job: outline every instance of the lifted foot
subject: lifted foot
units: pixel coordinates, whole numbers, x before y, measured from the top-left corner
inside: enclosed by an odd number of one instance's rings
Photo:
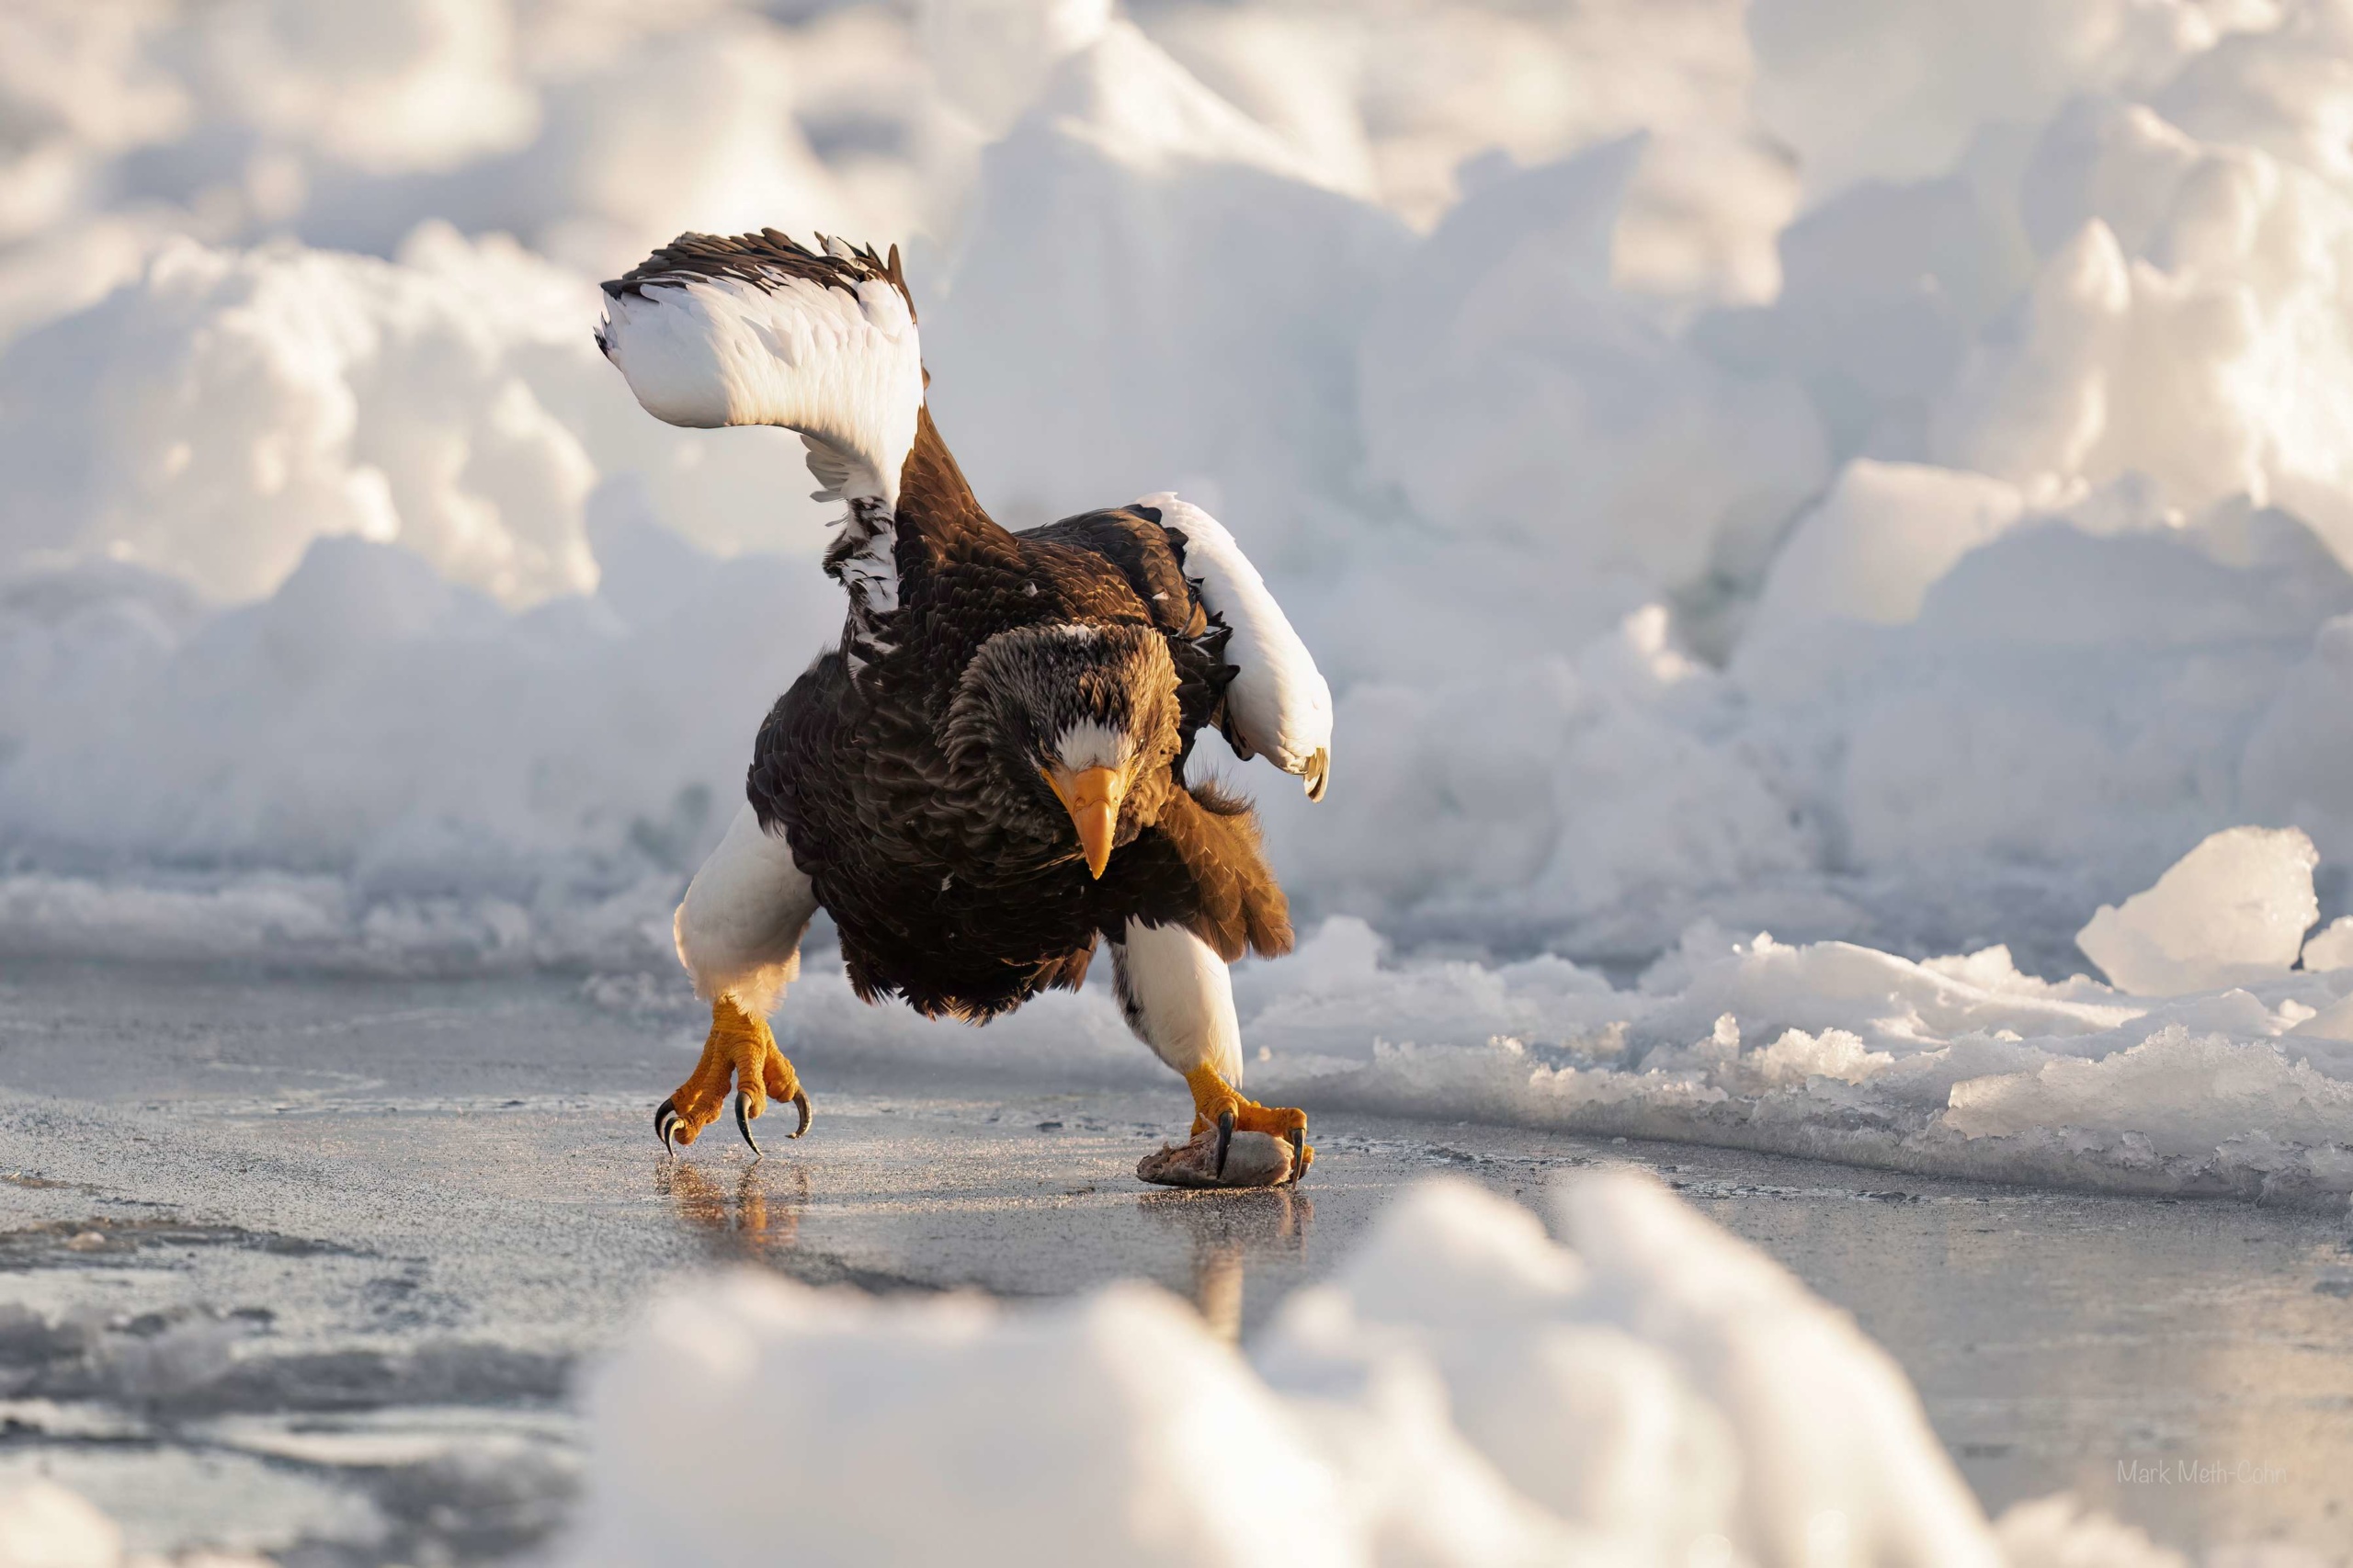
[[[1289,1182],[1295,1185],[1313,1160],[1314,1150],[1305,1142],[1306,1113],[1296,1108],[1264,1106],[1238,1095],[1214,1070],[1203,1065],[1186,1074],[1197,1106],[1193,1130],[1196,1138],[1214,1128],[1216,1134],[1210,1175],[1222,1184],[1236,1131],[1264,1133],[1290,1143]]]
[[[798,1113],[798,1126],[790,1136],[797,1138],[807,1131],[813,1119],[810,1102],[790,1061],[778,1050],[767,1021],[748,1015],[731,998],[722,996],[714,1004],[712,1026],[696,1069],[676,1093],[664,1100],[654,1112],[655,1130],[666,1151],[675,1155],[677,1144],[691,1144],[702,1130],[717,1118],[732,1084],[735,1091],[735,1119],[741,1135],[756,1154],[761,1153],[749,1123],[763,1114],[769,1098],[791,1101]]]

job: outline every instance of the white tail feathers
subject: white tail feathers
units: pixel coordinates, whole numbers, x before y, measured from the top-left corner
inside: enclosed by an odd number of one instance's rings
[[[671,424],[699,427],[757,424],[785,426],[802,433],[822,499],[871,500],[895,510],[901,469],[915,438],[924,391],[918,333],[893,251],[887,264],[835,240],[817,253],[771,231],[730,240],[687,234],[606,289],[608,305],[597,339],[647,412]]]

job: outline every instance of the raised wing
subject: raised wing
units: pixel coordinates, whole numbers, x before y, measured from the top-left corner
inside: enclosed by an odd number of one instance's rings
[[[1204,608],[1231,631],[1224,657],[1238,670],[1225,692],[1226,736],[1241,757],[1263,755],[1284,770],[1304,778],[1309,798],[1321,801],[1328,779],[1332,727],[1331,691],[1307,650],[1256,571],[1227,529],[1206,513],[1168,492],[1142,497],[1131,509],[1157,517],[1179,548],[1182,573],[1193,582]]]
[[[854,627],[870,638],[877,617],[899,606],[893,525],[904,469],[920,421],[925,388],[916,319],[894,245],[886,259],[822,234],[815,251],[772,229],[733,237],[686,233],[603,289],[608,303],[596,339],[647,411],[668,423],[695,427],[771,424],[801,432],[820,500],[844,499],[850,512],[824,562],[849,593]]]
[[[893,246],[888,259],[821,235],[822,250],[812,250],[772,229],[732,238],[687,233],[603,288],[608,302],[597,339],[648,412],[669,423],[694,427],[773,424],[802,433],[824,498],[874,499],[894,506],[901,469],[915,437],[924,388],[915,314]]]

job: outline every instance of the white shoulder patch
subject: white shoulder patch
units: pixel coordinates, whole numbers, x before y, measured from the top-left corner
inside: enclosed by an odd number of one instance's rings
[[[1158,509],[1163,526],[1183,539],[1183,572],[1198,585],[1204,606],[1232,630],[1225,657],[1240,670],[1226,693],[1241,755],[1263,754],[1285,771],[1303,777],[1311,798],[1321,799],[1328,773],[1333,724],[1331,691],[1301,639],[1232,534],[1213,517],[1169,492],[1142,496],[1136,505]]]
[[[877,500],[894,511],[902,466],[913,444],[924,393],[918,332],[905,301],[887,278],[867,278],[848,288],[779,273],[755,280],[733,276],[690,276],[645,281],[609,297],[598,340],[647,412],[671,424],[697,427],[758,424],[786,426],[804,435],[823,496]]]

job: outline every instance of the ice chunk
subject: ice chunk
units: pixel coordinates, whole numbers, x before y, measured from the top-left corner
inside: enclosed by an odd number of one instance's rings
[[[2061,1127],[2136,1132],[2159,1155],[2205,1156],[2232,1141],[2252,1137],[2280,1144],[2323,1145],[2344,1142],[2353,1129],[2353,1085],[2330,1078],[2270,1041],[2242,1046],[2215,1035],[2195,1035],[2177,1025],[2128,1050],[2094,1062],[2057,1057],[2030,1072],[1985,1076],[1953,1086],[1947,1124],[1970,1136],[2029,1133]]]
[[[2297,961],[2304,934],[2319,914],[2311,875],[2319,859],[2310,838],[2302,830],[2239,827],[2213,834],[2174,865],[2151,887],[2118,906],[2103,905],[2076,938],[2081,949],[2120,988],[2137,994],[2168,995],[2234,985],[2283,973]]]
[[[1843,468],[1822,503],[1804,516],[1773,563],[1751,626],[1751,636],[1766,636],[1776,623],[1838,616],[1883,624],[1901,624],[1915,617],[1927,590],[1961,557],[2017,522],[2025,504],[2016,487],[1979,475],[1919,465],[1880,463],[1858,459]]]
[[[2353,916],[2341,916],[2313,934],[2303,945],[2301,965],[2307,971],[2319,971],[2353,968]]]
[[[2322,1008],[2311,1017],[2295,1025],[2289,1032],[2291,1037],[2318,1039],[2353,1042],[2353,996],[2347,996]]]

